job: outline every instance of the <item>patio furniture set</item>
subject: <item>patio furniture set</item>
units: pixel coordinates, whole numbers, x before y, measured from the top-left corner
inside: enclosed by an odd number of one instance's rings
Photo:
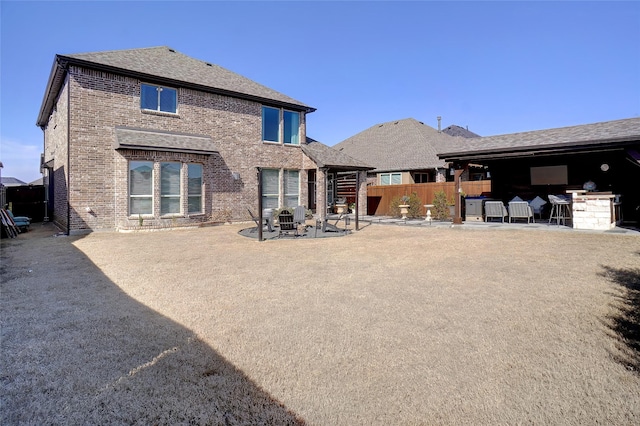
[[[500,219],[504,224],[505,218],[509,217],[509,224],[518,219],[526,219],[528,223],[535,222],[535,217],[536,213],[541,219],[543,206],[548,203],[538,196],[530,201],[525,201],[518,197],[514,197],[508,204],[508,209],[502,201],[487,201],[484,203],[485,215],[485,221],[496,218]],[[551,208],[549,219],[549,223],[555,221],[557,225],[566,224],[566,220],[571,218],[571,203],[568,198],[560,195],[549,195],[548,197]]]

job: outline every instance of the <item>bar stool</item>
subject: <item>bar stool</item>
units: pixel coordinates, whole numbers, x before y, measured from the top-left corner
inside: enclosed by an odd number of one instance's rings
[[[550,224],[554,218],[559,227],[561,220],[563,225],[566,225],[566,219],[571,220],[571,214],[570,201],[560,197],[553,195],[549,195],[548,198],[552,206],[549,222]]]

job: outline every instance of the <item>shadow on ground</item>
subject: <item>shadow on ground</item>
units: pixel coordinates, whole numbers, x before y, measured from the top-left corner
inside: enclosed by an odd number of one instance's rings
[[[640,268],[620,269],[605,267],[601,275],[609,279],[619,287],[620,293],[615,295],[617,302],[615,306],[617,314],[609,318],[609,326],[619,339],[621,343],[619,347],[621,354],[616,356],[617,360],[623,364],[628,368],[635,371],[640,375]]]
[[[1,254],[1,330],[2,352],[0,356],[1,424],[279,424],[300,425],[304,421],[260,388],[243,373],[188,329],[131,298],[112,282],[80,251],[71,244],[79,237],[52,236],[56,231],[49,225],[43,233],[36,230],[12,240],[3,240]]]

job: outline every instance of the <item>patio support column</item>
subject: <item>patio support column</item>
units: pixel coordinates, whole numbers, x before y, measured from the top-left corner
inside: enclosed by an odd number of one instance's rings
[[[462,225],[461,208],[461,196],[460,198],[461,190],[461,176],[464,171],[468,166],[466,163],[463,165],[456,165],[454,173],[455,189],[454,199],[455,203],[455,212],[453,222],[454,225]]]
[[[328,169],[324,168],[317,168],[316,185],[316,211],[318,214],[320,219],[323,220],[326,218],[327,208],[327,201],[326,197],[327,191],[327,173]]]
[[[262,175],[260,167],[256,167],[257,171],[258,195],[258,219],[259,217],[258,224],[258,241],[263,241],[263,225],[262,227],[263,219],[263,214],[262,191]]]
[[[360,195],[360,189],[361,191],[360,184],[360,171],[356,171],[356,187],[355,208],[355,212],[354,210],[355,218],[355,230],[359,232],[359,209],[360,201],[359,203]]]

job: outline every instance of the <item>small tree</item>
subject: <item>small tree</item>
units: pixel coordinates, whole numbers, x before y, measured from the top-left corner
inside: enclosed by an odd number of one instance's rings
[[[450,211],[449,206],[451,205],[450,200],[448,200],[445,192],[441,190],[435,193],[433,203],[434,207],[432,212],[434,219],[439,220],[444,220],[448,219],[450,215]]]
[[[421,209],[422,203],[420,199],[414,191],[410,196],[405,195],[401,197],[394,197],[390,204],[390,210],[392,216],[401,216],[399,205],[409,205],[407,217],[412,218],[416,218],[421,216]]]

